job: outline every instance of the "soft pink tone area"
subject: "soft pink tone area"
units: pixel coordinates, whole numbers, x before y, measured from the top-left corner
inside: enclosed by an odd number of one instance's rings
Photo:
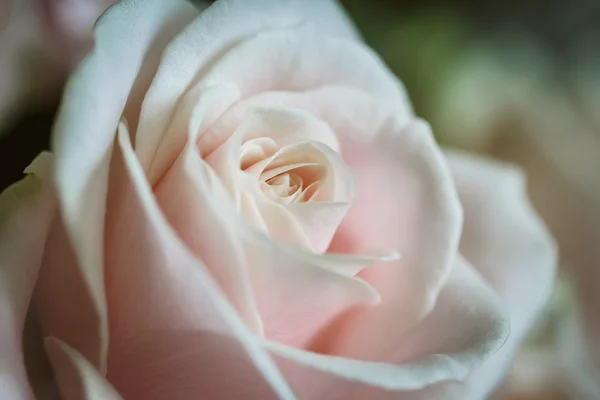
[[[554,245],[524,196],[522,176],[511,167],[462,154],[442,154],[427,124],[414,116],[402,85],[362,41],[335,1],[222,0],[202,11],[183,1],[134,0],[117,2],[95,25],[95,49],[70,78],[54,130],[52,156],[44,155],[51,180],[33,166],[31,173],[55,192],[58,210],[38,216],[24,209],[30,203],[19,200],[6,223],[0,219],[1,246],[7,246],[9,259],[1,264],[0,284],[24,283],[6,303],[0,354],[10,368],[0,370],[0,377],[18,398],[28,398],[30,389],[24,374],[3,373],[23,369],[19,338],[34,283],[33,306],[53,371],[28,381],[34,391],[54,381],[64,399],[189,399],[198,397],[220,399],[482,399],[495,387],[514,351],[548,295],[555,260]],[[35,248],[22,249],[18,241],[41,229]],[[25,266],[39,272],[24,279],[15,274]],[[53,205],[54,197],[40,198],[39,207]]]

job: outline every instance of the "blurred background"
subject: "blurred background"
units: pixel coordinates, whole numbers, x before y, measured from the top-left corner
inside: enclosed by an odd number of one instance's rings
[[[559,243],[561,260],[559,279],[552,300],[520,352],[506,381],[491,398],[514,400],[600,399],[600,0],[559,0],[439,0],[341,0],[369,46],[374,48],[405,84],[417,115],[428,121],[442,146],[463,148],[520,165],[527,172],[529,195]],[[65,78],[91,45],[90,30],[94,20],[112,0],[0,0],[0,190],[19,179],[23,169],[40,150],[48,148],[51,126]]]

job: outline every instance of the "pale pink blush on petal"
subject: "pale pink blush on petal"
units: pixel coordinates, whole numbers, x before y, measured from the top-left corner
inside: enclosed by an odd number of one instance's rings
[[[34,295],[35,309],[41,328],[42,335],[55,337],[67,343],[92,362],[97,362],[98,349],[102,348],[102,341],[100,324],[102,319],[94,305],[93,299],[83,278],[81,271],[69,242],[67,234],[58,212],[50,227],[38,281]]]
[[[189,152],[196,152],[195,148],[192,144],[192,150],[187,147],[155,188],[157,201],[169,222],[183,240],[205,264],[232,304],[238,311],[248,327],[258,333],[262,331],[261,321],[256,308],[253,292],[251,288],[242,244],[235,234],[235,228],[223,213],[235,211],[232,204],[227,208],[227,198],[223,199],[218,198],[214,186],[210,184],[205,167],[194,161]]]
[[[268,356],[259,346],[209,274],[201,260],[195,258],[164,219],[132,149],[126,127],[120,124],[118,147],[113,164],[107,223],[107,265],[106,276],[111,338],[108,361],[108,378],[125,397],[140,397],[146,399],[187,399],[195,393],[219,394],[223,399],[238,398],[246,388],[250,388],[257,398],[272,398],[295,399],[294,395]],[[233,385],[224,367],[236,365],[235,375],[239,384]]]
[[[380,59],[369,49],[354,41],[330,36],[324,36],[311,25],[303,25],[297,28],[278,31],[263,32],[242,42],[228,51],[212,64],[189,91],[204,90],[216,85],[226,84],[237,87],[241,99],[270,90],[285,90],[298,91],[314,89],[327,85],[347,86],[362,89],[378,100],[381,107],[397,112],[405,121],[412,112],[410,106],[405,100],[400,84],[383,65]],[[161,177],[170,164],[174,161],[175,153],[172,158],[157,156],[164,151],[160,147],[175,148],[183,148],[186,139],[178,135],[164,136],[162,132],[154,134],[155,138],[140,127],[136,136],[136,150],[142,163],[148,171],[150,181],[154,182]],[[202,143],[201,148],[212,150],[221,143]],[[272,48],[281,49],[273,53]]]
[[[330,353],[378,361],[395,349],[404,334],[413,327],[433,308],[438,294],[449,275],[457,253],[462,221],[462,212],[451,176],[427,125],[417,121],[407,125],[392,118],[370,142],[361,142],[360,138],[346,140],[352,161],[351,166],[357,173],[359,193],[333,240],[329,252],[368,254],[394,251],[402,255],[399,260],[371,265],[359,274],[382,295],[382,304],[372,309],[358,310],[332,326],[325,341],[318,349]]]
[[[282,247],[256,231],[238,216],[232,202],[227,200],[226,193],[201,159],[193,144],[188,144],[179,160],[165,178],[169,180],[177,177],[187,189],[176,198],[170,198],[170,204],[165,203],[168,217],[180,228],[185,240],[195,247],[194,232],[186,228],[187,223],[175,217],[174,211],[182,206],[184,201],[193,204],[205,204],[204,193],[209,187],[217,202],[207,202],[208,211],[218,214],[227,228],[234,237],[239,237],[244,250],[243,268],[247,269],[262,319],[266,336],[276,336],[280,340],[299,345],[306,342],[324,322],[351,306],[358,304],[369,304],[377,301],[378,296],[368,285],[346,273],[337,270],[332,266],[336,260],[325,260],[321,262],[318,256],[302,251],[296,251]],[[215,271],[219,264],[214,264],[215,256],[209,254],[203,260],[212,261],[207,266],[214,276],[219,276],[223,271]],[[201,210],[191,210],[191,216],[200,215]],[[306,293],[311,293],[311,303],[306,303]],[[165,193],[159,195],[159,201],[166,200]],[[302,329],[295,323],[294,319],[302,322]]]
[[[45,343],[62,396],[64,400],[122,400],[121,396],[114,389],[86,358],[65,343],[55,338],[47,338]]]
[[[164,62],[161,66],[144,101],[140,118],[141,122],[136,134],[136,151],[145,169],[150,171],[151,182],[162,173],[172,160],[161,161],[162,157],[155,157],[158,149],[162,146],[163,136],[169,123],[182,96],[206,72],[207,68],[234,45],[261,32],[295,27],[309,18],[316,23],[323,34],[354,40],[358,38],[357,31],[346,17],[336,1],[324,0],[295,0],[283,2],[276,0],[257,0],[250,2],[243,0],[221,0],[207,8],[194,23],[169,45],[164,54]],[[186,138],[179,137],[178,144],[166,146],[182,148]],[[164,164],[150,167],[155,161]],[[171,58],[178,62],[167,62]]]
[[[36,281],[50,224],[56,207],[54,196],[46,175],[51,163],[51,155],[42,153],[27,170],[33,174],[8,188],[0,195],[0,393],[12,400],[29,399],[33,398],[25,370],[22,349],[22,336],[29,303]]]
[[[129,99],[134,98],[139,86],[145,86],[138,79],[145,69],[143,65],[151,55],[162,50],[154,45],[163,44],[159,38],[176,23],[180,26],[185,25],[194,10],[188,3],[176,1],[144,0],[139,2],[125,1],[119,2],[106,11],[96,24],[94,30],[95,48],[71,77],[65,89],[63,101],[54,126],[52,146],[56,156],[56,165],[54,177],[65,229],[79,268],[78,274],[89,292],[98,322],[98,333],[92,336],[93,340],[99,337],[101,341],[93,353],[85,356],[102,371],[105,367],[108,339],[103,270],[103,250],[105,208],[109,165],[116,128]]]
[[[508,335],[508,326],[505,314],[496,295],[466,261],[459,257],[448,281],[441,291],[434,309],[419,326],[407,334],[383,362],[370,362],[312,353],[304,350],[291,348],[270,342],[265,343],[266,348],[277,355],[284,373],[302,399],[410,399],[429,400],[433,398],[444,398],[436,390],[447,380],[463,380],[478,365],[499,348]],[[438,393],[437,397],[431,393]]]

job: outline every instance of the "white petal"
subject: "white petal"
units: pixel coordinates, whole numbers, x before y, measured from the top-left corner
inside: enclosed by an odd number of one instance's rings
[[[336,1],[324,0],[255,0],[251,2],[243,0],[220,0],[207,9],[169,45],[163,56],[163,61],[144,101],[141,113],[140,125],[136,134],[136,150],[144,167],[152,172],[149,176],[154,177],[154,167],[150,168],[167,126],[182,95],[205,73],[208,67],[224,53],[240,42],[259,33],[275,29],[293,28],[309,18],[316,24],[323,35],[331,35],[353,39],[357,37],[355,29],[340,9]],[[242,62],[243,70],[249,68],[245,65],[255,58]],[[161,170],[165,166],[155,167]],[[159,170],[156,175],[163,175]],[[155,160],[160,163],[160,159]]]
[[[55,202],[48,179],[43,178],[51,167],[49,153],[42,153],[26,171],[33,174],[6,189],[0,196],[0,394],[11,400],[30,399],[33,395],[30,389],[24,366],[22,350],[22,336],[27,312],[44,251],[48,230],[55,213]]]
[[[46,338],[46,346],[60,390],[64,400],[122,400],[121,396],[115,390],[105,379],[97,369],[92,365],[77,351],[58,339],[52,338]]]
[[[100,319],[100,335],[102,342],[95,354],[85,354],[103,370],[107,348],[106,304],[103,289],[103,231],[109,163],[117,126],[129,98],[135,98],[137,93],[144,88],[136,85],[138,78],[145,68],[151,66],[146,57],[161,51],[154,45],[163,43],[159,39],[175,25],[182,26],[190,18],[190,6],[187,2],[151,0],[119,2],[106,11],[95,26],[95,48],[72,76],[65,90],[63,101],[56,120],[52,145],[56,155],[55,178],[58,197],[69,238],[72,243],[85,281]]]

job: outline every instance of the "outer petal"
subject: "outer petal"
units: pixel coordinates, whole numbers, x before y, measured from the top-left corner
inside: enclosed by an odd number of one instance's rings
[[[362,89],[327,85],[307,92],[266,92],[250,98],[240,108],[251,106],[273,106],[305,110],[326,122],[339,136],[342,156],[359,175],[359,204],[354,206],[354,219],[347,231],[358,238],[338,236],[330,250],[349,252],[353,254],[403,254],[402,261],[380,265],[380,271],[394,276],[384,295],[394,299],[378,312],[378,324],[386,325],[384,330],[377,324],[364,323],[357,316],[353,329],[342,329],[349,347],[343,350],[377,359],[368,347],[376,344],[394,348],[401,333],[409,329],[428,311],[447,275],[457,250],[461,220],[460,208],[450,176],[436,146],[424,125],[418,123],[406,128],[404,119],[390,123],[389,111]],[[370,328],[379,334],[389,333],[388,339],[365,341],[358,330]],[[428,227],[419,246],[429,246],[427,250],[413,244],[413,224]],[[419,282],[419,288],[413,285],[405,291],[401,290],[402,282]],[[377,211],[390,209],[398,220]],[[371,153],[365,156],[365,149],[375,147]],[[420,216],[424,219],[424,223],[414,221]],[[402,314],[403,318],[387,317]],[[351,343],[361,343],[360,349]],[[427,183],[422,188],[418,185],[423,182]],[[383,189],[389,195],[381,195]],[[432,259],[418,259],[422,256]],[[191,130],[202,132],[200,128]],[[405,294],[406,299],[398,299]]]
[[[96,45],[94,50],[72,77],[66,88],[54,131],[53,145],[56,155],[55,181],[67,235],[72,245],[80,271],[82,288],[78,291],[90,291],[92,310],[84,316],[86,325],[92,323],[89,319],[97,319],[98,331],[87,338],[90,342],[84,354],[94,365],[104,367],[107,342],[106,333],[106,307],[103,289],[103,232],[109,160],[116,129],[122,112],[136,108],[136,99],[143,90],[156,58],[155,54],[160,52],[165,40],[171,37],[173,27],[180,28],[195,12],[189,4],[178,1],[126,0],[114,5],[98,21],[95,28]],[[46,335],[53,335],[53,331],[45,330]]]
[[[50,155],[44,152],[26,171],[33,174],[5,190],[0,197],[0,391],[3,397],[16,400],[34,398],[30,389],[23,363],[22,346],[22,335],[27,311],[41,262],[48,231],[55,209],[55,201],[47,178],[41,179],[49,167]]]
[[[556,266],[556,250],[553,240],[527,201],[524,177],[512,167],[456,152],[449,152],[448,158],[465,212],[465,223],[460,246],[461,252],[478,270],[493,289],[497,292],[507,308],[511,324],[511,335],[501,350],[486,362],[463,384],[450,390],[454,399],[482,399],[493,389],[506,372],[509,363],[522,340],[550,295]]]
[[[261,349],[225,298],[201,262],[190,253],[165,220],[156,203],[133,151],[125,127],[120,125],[119,144],[113,166],[107,221],[107,266],[106,277],[109,309],[111,342],[108,365],[108,378],[125,397],[149,399],[188,399],[199,394],[226,399],[247,395],[251,397],[269,399],[273,398],[294,399],[293,394],[266,353]],[[232,376],[238,380],[232,385]]]
[[[112,386],[105,379],[82,355],[65,343],[53,338],[46,339],[46,348],[51,360],[55,374],[57,378],[59,387],[64,400],[123,400]]]
[[[363,270],[360,276],[375,287],[382,296],[382,304],[375,308],[358,310],[333,326],[329,332],[329,344],[324,345],[328,352],[371,360],[380,360],[396,348],[403,335],[423,318],[434,306],[438,293],[448,277],[456,256],[462,220],[461,209],[449,171],[426,124],[418,121],[405,125],[392,117],[369,143],[363,137],[349,138],[341,146],[357,175],[359,194],[335,236],[329,251],[358,254],[379,254],[384,251],[394,251],[403,255],[399,260],[388,263],[376,263]]]
[[[429,385],[446,380],[461,380],[484,359],[497,350],[508,334],[508,327],[505,316],[494,293],[468,263],[459,259],[439,297],[435,308],[421,324],[407,335],[387,359],[388,363],[377,363],[317,354],[272,343],[265,343],[265,347],[279,356],[284,373],[302,399],[414,399],[425,400],[441,398],[433,396]]]

